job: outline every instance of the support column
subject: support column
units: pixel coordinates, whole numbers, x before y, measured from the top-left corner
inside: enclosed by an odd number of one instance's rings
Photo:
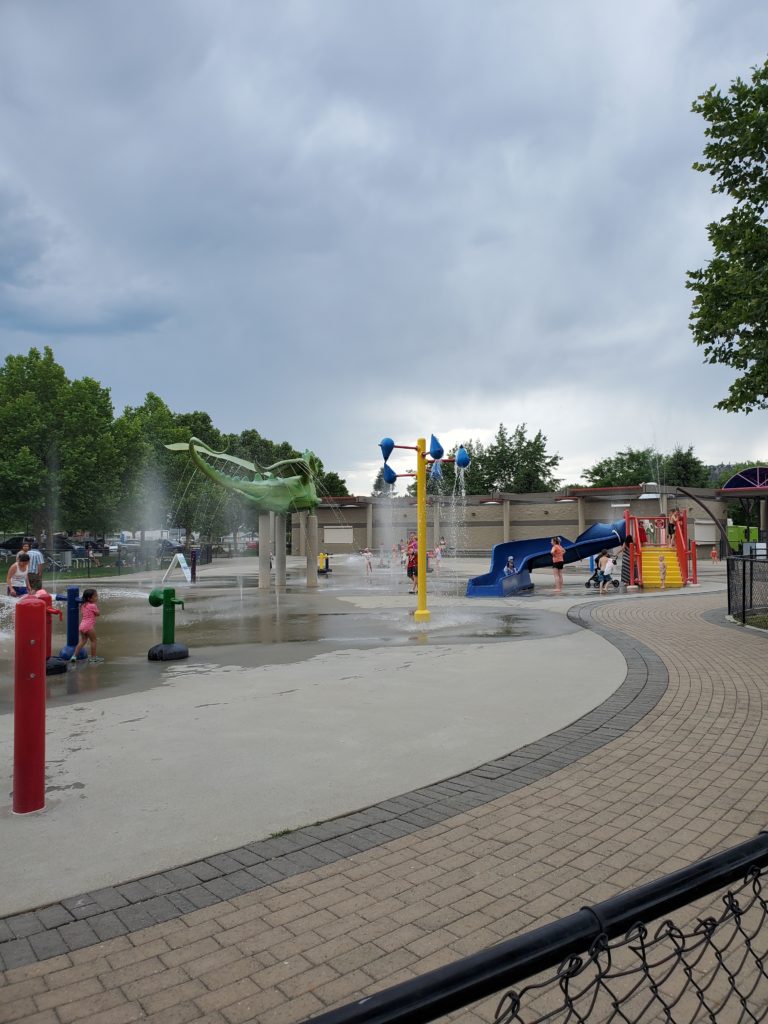
[[[306,556],[306,540],[307,512],[301,510],[298,514],[299,524],[299,541],[297,554],[300,556]]]
[[[276,577],[275,582],[278,587],[286,587],[286,516],[281,514],[276,516],[275,521],[275,569]]]
[[[768,500],[763,498],[759,500],[759,539],[764,541],[768,538]]]
[[[307,547],[306,551],[307,569],[307,588],[314,588],[318,587],[317,558],[319,551],[318,528],[318,520],[316,514],[309,514],[307,518]]]
[[[509,542],[511,538],[510,533],[510,503],[508,499],[503,499],[502,504],[503,536],[503,542],[505,543]]]
[[[258,586],[260,590],[270,590],[270,513],[259,513],[259,577]]]
[[[369,503],[366,507],[366,546],[371,550],[373,550],[373,504]]]
[[[582,497],[577,497],[577,504],[578,526],[578,533],[579,537],[586,529],[585,516],[585,499]]]
[[[426,549],[427,532],[426,491],[426,466],[425,462],[426,442],[425,438],[419,438],[416,445],[417,455],[416,482],[417,482],[417,608],[414,613],[414,622],[430,622],[430,613],[427,607],[427,589],[426,568],[427,564]]]
[[[274,554],[276,551],[275,545],[276,537],[276,512],[269,512],[270,520],[270,551]]]

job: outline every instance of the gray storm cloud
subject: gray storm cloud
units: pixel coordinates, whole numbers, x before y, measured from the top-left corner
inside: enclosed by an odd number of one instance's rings
[[[755,425],[711,410],[725,379],[706,367],[688,338],[685,272],[707,260],[706,226],[723,208],[690,165],[701,153],[704,127],[690,111],[691,100],[715,81],[722,86],[763,59],[768,12],[759,0],[733,5],[656,0],[629,9],[606,0],[468,4],[443,0],[389,3],[172,3],[149,5],[75,0],[68,4],[7,0],[0,12],[0,356],[49,342],[71,376],[100,370],[118,405],[137,404],[151,387],[178,409],[204,407],[225,430],[253,426],[268,436],[316,446],[327,465],[356,478],[381,432],[419,433],[526,420],[566,457],[599,459],[623,446],[649,444],[651,432],[737,457],[756,444]],[[623,376],[624,406],[646,411],[602,427],[599,379]],[[320,382],[336,399],[332,413],[316,402]],[[448,423],[418,423],[422,408]]]

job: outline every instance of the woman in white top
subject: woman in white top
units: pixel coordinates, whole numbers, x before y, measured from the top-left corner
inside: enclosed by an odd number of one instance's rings
[[[29,554],[22,551],[17,556],[17,560],[9,569],[7,575],[7,592],[9,596],[16,597],[20,597],[29,593],[29,582],[28,578],[29,570]]]

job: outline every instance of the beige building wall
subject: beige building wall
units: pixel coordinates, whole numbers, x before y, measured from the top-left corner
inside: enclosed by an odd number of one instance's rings
[[[506,532],[510,541],[559,535],[573,541],[580,534],[580,517],[586,529],[598,522],[606,523],[623,519],[627,506],[632,515],[647,519],[660,514],[658,500],[594,498],[563,500],[556,495],[536,493],[495,497],[469,496],[456,513],[448,501],[429,498],[427,514],[427,534],[430,547],[441,537],[445,538],[449,551],[479,555],[489,554],[492,547],[505,541]],[[346,504],[322,505],[317,509],[320,549],[332,554],[361,551],[368,545],[375,551],[388,548],[416,532],[416,504],[413,498],[378,499],[367,497],[349,497]],[[688,498],[669,499],[669,506],[688,511],[689,522],[706,517],[704,511]],[[726,506],[716,499],[713,491],[696,491],[717,517],[724,520]],[[352,542],[331,541],[324,527],[337,528],[345,526],[352,529]],[[294,515],[292,535],[294,544],[293,553],[298,553],[299,532],[298,515]]]

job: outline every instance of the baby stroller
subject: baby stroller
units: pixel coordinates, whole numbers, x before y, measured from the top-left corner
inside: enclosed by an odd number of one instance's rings
[[[585,586],[588,590],[591,586],[598,590],[600,584],[598,577],[599,571],[596,567],[595,570],[585,583]],[[620,585],[620,579],[613,575],[611,581],[611,585],[616,589],[618,589]]]

